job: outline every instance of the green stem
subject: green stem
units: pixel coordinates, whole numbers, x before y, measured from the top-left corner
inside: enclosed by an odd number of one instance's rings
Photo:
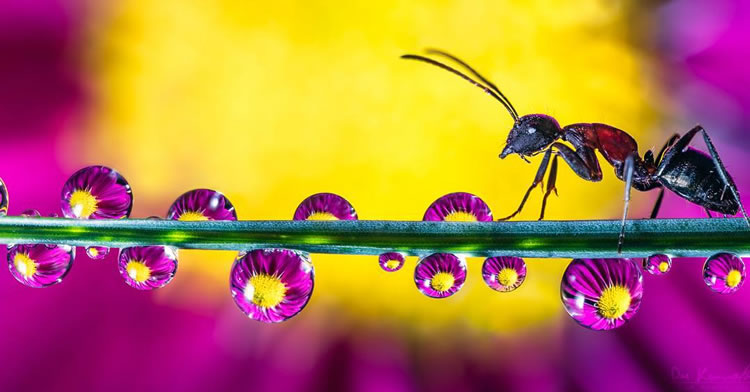
[[[525,221],[480,223],[450,222],[376,221],[227,221],[191,222],[134,219],[122,220],[77,220],[49,218],[2,217],[0,221],[0,243],[54,243],[80,246],[95,245],[114,247],[157,245],[171,245],[181,248],[237,250],[261,247],[283,247],[315,253],[366,254],[373,255],[388,251],[400,251],[413,255],[437,252],[452,252],[475,256],[500,255],[571,258],[594,257],[618,257],[616,248],[620,221]],[[742,219],[664,219],[627,221],[623,252],[619,257],[643,257],[655,253],[665,253],[675,256],[708,256],[721,250],[745,255],[750,254],[750,231]]]

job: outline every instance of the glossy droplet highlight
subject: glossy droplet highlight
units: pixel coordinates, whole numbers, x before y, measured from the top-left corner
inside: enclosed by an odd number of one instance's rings
[[[66,245],[44,245],[40,244],[30,245],[26,245],[22,244],[9,247],[7,258],[10,272],[17,281],[27,286],[35,288],[40,288],[50,286],[61,282],[64,277],[69,271],[72,265],[74,248]]]
[[[209,189],[195,189],[185,193],[178,197],[170,207],[167,214],[167,219],[185,221],[207,221],[209,220],[218,221],[224,220],[237,221],[237,215],[233,205],[221,192]]]
[[[168,246],[147,246],[143,247],[131,247],[122,249],[119,258],[118,265],[118,269],[121,276],[129,286],[141,290],[151,290],[163,287],[169,283],[173,278],[176,272],[177,266],[177,257],[175,248]]]
[[[526,265],[523,259],[517,257],[501,256],[487,258],[483,263],[482,272],[483,279],[488,286],[494,290],[502,292],[509,292],[515,290],[524,282],[526,275]]]
[[[6,186],[3,180],[0,177],[0,216],[4,216],[7,215],[8,206],[9,202],[8,197],[8,191]]]
[[[419,291],[429,297],[436,298],[443,298],[448,297],[456,293],[465,284],[467,266],[464,259],[455,255],[447,253],[436,253],[421,259],[416,266],[414,274],[414,280]]]
[[[704,265],[703,272],[704,281],[711,290],[723,294],[728,294],[736,292],[743,285],[746,275],[746,269],[744,261],[735,254],[722,252],[714,255],[708,258]]]
[[[120,219],[129,217],[132,207],[133,199],[130,187],[126,180],[115,170],[105,166],[91,166],[82,169],[73,174],[66,182],[63,187],[61,197],[61,208],[64,216],[68,218],[85,219]]]
[[[441,197],[430,205],[424,215],[423,221],[439,221],[488,222],[493,220],[491,211],[485,202],[473,194],[462,192],[448,194]]]
[[[665,254],[653,254],[643,260],[643,268],[651,274],[654,275],[661,275],[666,274],[670,270],[672,265],[672,261],[670,256]]]
[[[621,326],[634,316],[640,306],[643,290],[641,269],[632,259],[574,259],[568,266],[563,275],[561,286],[561,296],[565,309],[572,318],[582,326],[595,330],[607,330],[616,328]]]
[[[233,265],[230,276],[230,289],[235,302],[243,313],[255,320],[268,323],[274,323],[284,321],[298,314],[306,305],[311,297],[314,284],[314,272],[313,267],[307,255],[303,253],[285,249],[257,249],[239,255]]]
[[[319,193],[310,196],[301,202],[294,214],[293,220],[358,220],[356,212],[351,204],[344,198],[338,195],[331,193]]]
[[[405,260],[405,254],[398,252],[387,252],[379,255],[379,264],[382,269],[388,272],[394,272],[399,270],[403,267]]]

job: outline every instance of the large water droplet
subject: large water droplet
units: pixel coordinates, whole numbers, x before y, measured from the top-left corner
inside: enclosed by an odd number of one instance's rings
[[[314,269],[306,253],[283,249],[256,249],[241,253],[235,261],[232,267],[230,277],[230,289],[235,302],[243,313],[255,320],[268,323],[282,322],[298,314],[306,305],[311,297],[314,284]]]
[[[9,269],[14,278],[21,283],[29,287],[40,288],[50,286],[61,282],[72,266],[74,247],[64,245],[20,244],[9,247],[7,257]]]
[[[561,296],[565,309],[572,318],[582,326],[595,330],[606,330],[616,328],[621,326],[634,316],[640,305],[643,292],[641,268],[631,259],[574,259],[568,266],[563,276],[561,284]]]
[[[89,166],[74,173],[66,182],[63,187],[61,197],[61,208],[64,216],[68,218],[85,219],[120,219],[129,217],[132,208],[133,198],[129,184],[118,172],[111,168],[104,166]]]
[[[177,256],[175,248],[168,246],[145,246],[141,247],[131,247],[122,249],[120,253],[118,265],[119,272],[127,284],[134,288],[141,290],[151,290],[163,287],[169,283],[173,278],[176,272],[177,266]]]
[[[746,275],[746,270],[744,261],[736,255],[731,253],[722,252],[709,257],[704,264],[703,273],[704,280],[710,289],[721,294],[728,294],[736,292],[744,283]]]
[[[453,254],[447,253],[436,253],[421,259],[417,264],[414,274],[414,280],[418,290],[428,297],[435,298],[443,298],[451,296],[460,290],[465,282],[467,268],[466,261],[462,258]]]

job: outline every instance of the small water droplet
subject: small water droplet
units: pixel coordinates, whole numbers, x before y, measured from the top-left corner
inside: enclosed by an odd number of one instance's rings
[[[423,216],[423,221],[450,221],[489,222],[493,220],[492,214],[487,204],[479,197],[470,193],[462,192],[457,192],[444,195],[439,198],[430,205]]]
[[[394,272],[399,270],[403,267],[405,260],[405,254],[398,252],[387,252],[379,255],[379,264],[382,269],[388,272]]]
[[[120,274],[128,285],[139,290],[151,290],[163,287],[169,283],[173,278],[176,272],[177,266],[177,257],[175,249],[169,246],[144,246],[142,247],[131,247],[122,249],[119,256],[118,269]]]
[[[718,293],[725,294],[735,293],[742,285],[745,281],[746,273],[745,263],[741,258],[734,254],[725,252],[721,252],[709,257],[704,264],[703,273],[704,281],[710,289]]]
[[[643,264],[643,268],[651,274],[654,275],[662,275],[668,273],[672,266],[672,261],[670,256],[665,254],[654,254],[644,259]]]
[[[97,260],[101,260],[105,258],[109,253],[109,249],[108,247],[96,246],[90,246],[86,248],[86,254],[92,259]]]
[[[4,216],[7,214],[8,206],[8,193],[7,188],[5,184],[1,178],[0,179],[0,216]]]
[[[351,203],[344,198],[336,194],[330,193],[317,193],[308,197],[300,203],[294,213],[293,220],[357,220],[358,216]]]
[[[482,271],[483,279],[488,286],[494,290],[502,292],[509,292],[514,290],[521,286],[525,279],[526,275],[526,265],[523,259],[518,257],[500,256],[486,258],[483,264]]]
[[[632,259],[575,259],[568,265],[561,282],[561,296],[565,309],[572,318],[581,325],[592,330],[607,330],[616,328],[621,326],[635,315],[640,306],[643,290],[641,269]]]
[[[419,291],[425,295],[432,298],[443,298],[451,296],[460,290],[465,283],[467,267],[466,262],[463,258],[453,254],[447,253],[436,253],[421,259],[417,264],[414,274],[414,281]]]
[[[237,221],[237,214],[233,205],[221,192],[209,189],[194,189],[179,196],[170,207],[167,213],[167,219],[173,220],[190,221],[204,221],[208,220],[219,221],[227,220],[232,221]]]

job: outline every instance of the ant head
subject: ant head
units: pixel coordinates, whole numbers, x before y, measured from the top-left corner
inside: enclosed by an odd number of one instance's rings
[[[561,130],[557,121],[553,118],[549,116],[541,114],[533,114],[520,117],[515,123],[508,136],[505,147],[499,157],[504,159],[508,154],[517,153],[522,157],[536,154],[544,150],[557,139],[561,136]]]

